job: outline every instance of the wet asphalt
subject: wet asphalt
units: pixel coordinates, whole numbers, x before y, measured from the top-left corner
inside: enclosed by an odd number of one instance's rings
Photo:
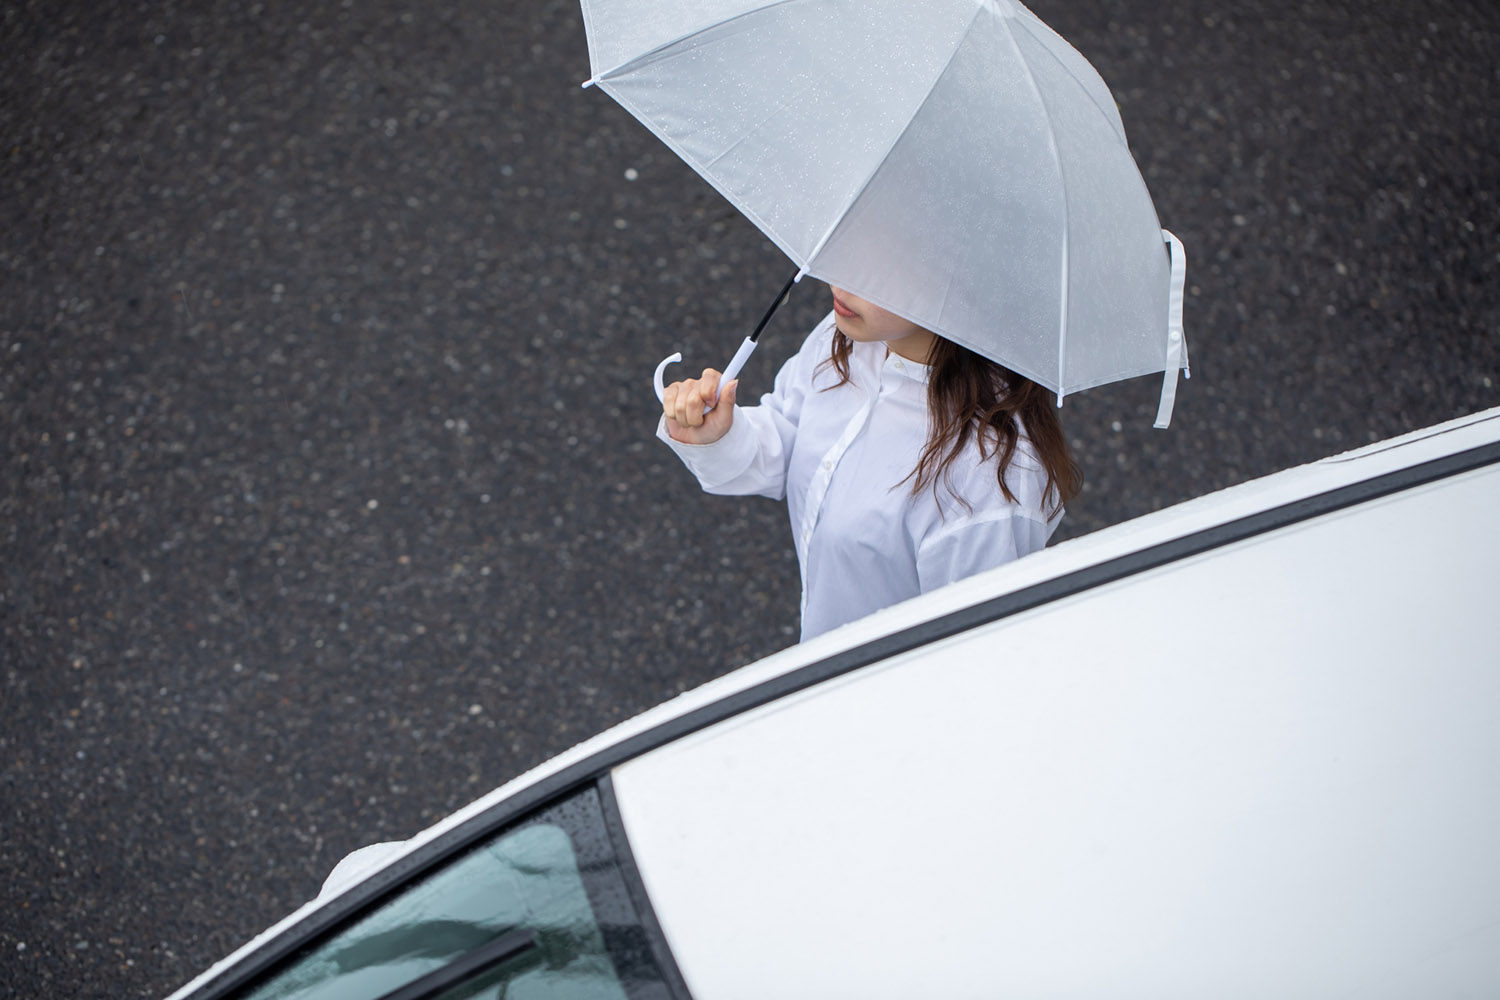
[[[651,366],[679,347],[700,364],[720,364],[790,269],[772,246],[604,94],[578,87],[589,74],[581,18],[574,2],[10,2],[0,4],[0,917],[0,997],[161,996],[309,897],[339,856],[370,841],[401,838],[584,737],[796,638],[797,575],[782,507],[767,500],[705,499],[652,434]],[[1171,431],[1152,431],[1157,379],[1070,397],[1062,415],[1089,482],[1061,534],[1076,535],[1231,484],[1500,403],[1500,9],[1488,0],[1393,4],[1048,0],[1035,9],[1092,60],[1112,87],[1162,220],[1189,249],[1187,328],[1193,364]],[[809,286],[777,317],[743,383],[761,389],[827,303]]]

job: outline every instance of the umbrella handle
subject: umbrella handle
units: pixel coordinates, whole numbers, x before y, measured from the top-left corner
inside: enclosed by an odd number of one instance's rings
[[[757,345],[756,341],[748,337],[742,343],[722,375],[720,382],[721,387],[736,378]],[[681,352],[676,352],[660,362],[653,376],[654,388],[659,401],[664,403],[664,393],[665,389],[663,374],[668,365],[682,360]],[[714,405],[705,406],[704,413],[709,412]]]
[[[655,370],[653,379],[655,392],[660,402],[664,403],[664,392],[665,388],[663,378],[664,371],[668,365],[682,360],[681,352],[676,352],[661,361]]]

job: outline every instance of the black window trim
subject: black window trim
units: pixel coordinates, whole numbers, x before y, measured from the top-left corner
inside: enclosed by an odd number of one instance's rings
[[[625,839],[609,776],[612,769],[634,758],[740,714],[863,667],[995,621],[1183,559],[1305,521],[1500,462],[1500,440],[1300,499],[1123,555],[949,613],[834,654],[668,720],[614,744],[523,789],[441,835],[334,900],[186,996],[183,1000],[218,1000],[274,971],[301,951],[320,942],[452,857],[528,815],[593,783],[597,786],[632,898],[646,904],[642,919],[654,952],[670,954]],[[674,960],[662,973],[680,1000],[691,1000]]]
[[[662,977],[674,1000],[691,1000],[691,995],[666,939],[635,861],[624,826],[616,798],[611,774],[607,771],[597,779],[596,785],[609,839],[614,848],[617,865]]]

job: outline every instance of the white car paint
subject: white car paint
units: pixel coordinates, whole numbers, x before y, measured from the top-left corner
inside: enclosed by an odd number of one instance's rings
[[[616,767],[612,777],[633,853],[679,967],[697,1000],[749,997],[1384,997],[1500,995],[1500,655],[1490,623],[1500,590],[1500,466],[1493,465],[1150,570],[890,659],[725,721]],[[993,594],[1017,577],[1067,571],[1093,559],[1497,438],[1495,412],[1436,432],[1276,476],[1058,548],[952,590]],[[920,603],[947,605],[949,592]]]

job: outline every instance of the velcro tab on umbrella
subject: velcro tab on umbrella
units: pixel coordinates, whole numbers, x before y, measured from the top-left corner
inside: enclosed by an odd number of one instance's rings
[[[1154,427],[1161,430],[1168,427],[1174,406],[1179,368],[1184,369],[1184,378],[1190,378],[1182,317],[1185,279],[1185,249],[1176,236],[1163,228],[1162,235],[1169,248],[1171,264],[1168,321],[1167,356],[1159,405]]]

